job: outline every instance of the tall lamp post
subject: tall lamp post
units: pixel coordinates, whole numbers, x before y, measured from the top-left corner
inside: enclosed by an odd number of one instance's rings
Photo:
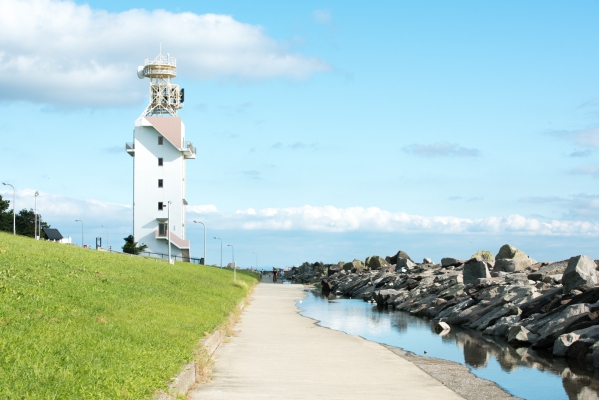
[[[253,252],[251,253],[255,254],[256,258],[256,263],[255,267],[257,271],[258,268],[258,257],[257,253]]]
[[[109,248],[108,239],[108,227],[104,225],[101,226],[106,228],[106,248]]]
[[[41,212],[40,214],[38,209],[39,216],[38,219],[39,220],[38,227],[38,238],[41,238]]]
[[[167,205],[167,226],[168,246],[168,256],[169,264],[174,264],[174,263],[171,258],[171,248],[170,229],[170,210],[172,202],[168,200]]]
[[[222,263],[222,239],[220,238],[215,237],[213,238],[221,241],[221,259],[220,266],[221,270],[223,268]]]
[[[82,226],[81,229],[82,234],[81,232],[82,240],[82,249],[84,246],[84,232],[83,221],[81,220],[74,220],[77,222],[81,222]]]
[[[233,245],[228,244],[227,246],[230,246],[232,249],[232,257],[234,273],[234,281],[236,281],[236,265],[234,259],[234,249]]]
[[[16,194],[14,186],[12,184],[4,183],[3,181],[3,185],[10,186],[13,188],[13,235],[16,235],[16,217],[15,210],[16,210],[15,206],[16,198]]]
[[[37,230],[38,224],[37,203],[37,197],[39,196],[39,192],[37,190],[35,193],[35,209],[34,228],[34,237],[37,241],[38,237],[37,234],[38,228]],[[41,228],[41,219],[39,222]]]
[[[203,225],[204,233],[204,255],[203,262],[205,266],[206,264],[206,227],[204,223],[199,221],[194,221],[194,223],[198,223]]]

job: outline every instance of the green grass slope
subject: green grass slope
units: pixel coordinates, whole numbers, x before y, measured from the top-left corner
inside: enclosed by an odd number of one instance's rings
[[[134,399],[151,398],[157,389],[165,388],[167,381],[179,372],[182,366],[193,358],[194,350],[205,332],[211,332],[225,321],[256,280],[253,274],[238,271],[237,280],[247,284],[233,284],[232,271],[183,263],[170,264],[153,260],[82,249],[67,245],[33,240],[0,232],[0,398],[43,399]]]

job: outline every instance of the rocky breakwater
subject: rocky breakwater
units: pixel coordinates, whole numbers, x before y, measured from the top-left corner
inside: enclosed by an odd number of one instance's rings
[[[475,330],[489,337],[500,337],[515,347],[528,347],[551,350],[554,356],[581,360],[599,370],[599,282],[597,270],[599,263],[582,254],[560,262],[537,262],[522,251],[504,244],[496,255],[488,251],[479,251],[469,259],[443,258],[440,264],[434,264],[428,259],[416,264],[404,251],[386,259],[376,256],[370,257],[365,260],[326,266],[322,263],[322,272],[313,266],[292,272],[290,277],[306,282],[320,278],[323,293],[375,302],[380,307],[386,307],[435,320],[442,327],[456,325]]]

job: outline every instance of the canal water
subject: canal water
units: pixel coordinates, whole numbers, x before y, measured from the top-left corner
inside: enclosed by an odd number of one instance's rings
[[[328,299],[314,292],[308,292],[307,297],[297,302],[301,315],[317,320],[319,325],[362,337],[368,340],[401,348],[419,355],[449,360],[468,366],[476,376],[492,381],[514,396],[526,399],[597,399],[599,391],[599,374],[588,370],[584,363],[562,358],[553,358],[550,353],[524,348],[515,348],[497,338],[485,336],[469,330],[453,326],[449,333],[442,336],[435,334],[428,319],[410,316],[408,312],[380,310],[375,305],[360,300],[336,298]]]

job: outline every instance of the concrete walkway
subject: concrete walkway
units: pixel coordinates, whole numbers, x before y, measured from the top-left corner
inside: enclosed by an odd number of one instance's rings
[[[460,396],[410,362],[403,359],[381,345],[337,331],[317,326],[313,320],[300,316],[294,300],[305,298],[304,286],[263,283],[257,286],[251,302],[242,315],[241,322],[234,328],[239,332],[226,343],[222,344],[215,354],[215,366],[212,382],[199,386],[190,393],[190,399],[408,399],[463,399]]]

